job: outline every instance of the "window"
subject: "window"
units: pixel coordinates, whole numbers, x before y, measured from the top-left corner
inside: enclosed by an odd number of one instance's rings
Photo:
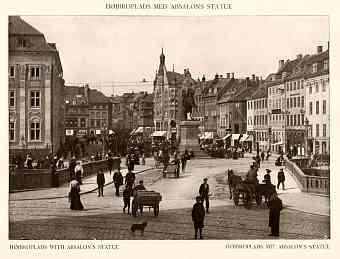
[[[19,37],[18,43],[19,47],[23,48],[27,47],[27,43],[26,39],[20,38]]]
[[[294,96],[293,101],[293,106],[295,109],[296,105],[296,98]]]
[[[316,124],[316,137],[319,137],[319,124]]]
[[[15,106],[15,92],[16,91],[13,90],[9,91],[9,106],[10,108],[14,108]]]
[[[300,88],[300,81],[297,81],[297,90],[301,89]]]
[[[95,120],[93,119],[91,119],[91,127],[94,127],[95,125]]]
[[[300,126],[300,115],[298,113],[297,118],[297,125]]]
[[[10,141],[14,141],[15,139],[15,124],[14,122],[10,122],[9,125],[9,139]]]
[[[318,82],[315,82],[316,92],[317,94],[319,91],[319,86]]]
[[[309,102],[309,114],[312,115],[313,105],[313,103],[311,102]]]
[[[11,65],[10,67],[9,65],[9,76],[10,78],[14,78],[15,76],[15,66]]]
[[[40,140],[40,122],[31,122],[30,129],[30,139],[31,141],[35,141]]]
[[[301,114],[301,124],[304,125],[305,124],[304,121],[304,114]]]
[[[319,101],[316,101],[316,114],[319,114]]]
[[[96,120],[96,127],[100,127],[100,120]]]
[[[301,107],[304,108],[304,96],[301,96]]]
[[[40,91],[34,90],[35,91],[31,91],[30,99],[30,103],[32,108],[39,108],[40,106]]]
[[[289,109],[289,99],[287,97],[287,109]]]
[[[326,84],[325,80],[321,79],[322,91],[325,92],[326,90]]]
[[[81,118],[80,121],[80,127],[85,127],[86,126],[86,122],[85,118]]]
[[[328,61],[329,60],[324,60],[323,63],[323,69],[326,70],[329,68]]]
[[[289,119],[289,115],[287,115],[287,126],[291,125],[288,123],[290,122]]]
[[[326,124],[323,124],[323,137],[326,137]]]
[[[301,80],[301,89],[304,89],[304,82],[305,81]]]
[[[312,86],[310,86],[309,89],[309,94],[312,94]]]
[[[290,89],[291,92],[292,90],[292,83],[289,83]]]
[[[298,125],[297,124],[296,118],[296,114],[294,114],[294,126]]]
[[[296,90],[296,82],[294,82],[293,85],[293,90]]]
[[[312,73],[316,73],[317,71],[317,63],[314,63],[312,66]]]
[[[323,114],[326,114],[326,100],[323,100]]]
[[[31,79],[36,79],[40,78],[40,67],[31,67],[30,70],[30,75]]]
[[[300,97],[297,97],[297,107],[300,107]]]

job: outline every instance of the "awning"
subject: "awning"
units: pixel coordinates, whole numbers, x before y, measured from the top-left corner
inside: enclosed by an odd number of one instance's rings
[[[134,134],[143,133],[144,130],[143,127],[138,127],[134,132]]]
[[[240,138],[240,134],[232,134],[232,140],[238,140]]]
[[[240,140],[240,142],[242,142],[246,141],[246,139],[250,136],[247,134],[242,134],[242,136]]]
[[[279,142],[277,142],[272,144],[270,144],[274,146],[279,145],[283,145],[283,142],[281,141]]]
[[[167,133],[167,131],[156,131],[152,133],[151,136],[154,137],[166,137]]]
[[[217,139],[218,140],[224,140],[228,139],[231,135],[232,134],[227,134],[227,135],[221,138]]]

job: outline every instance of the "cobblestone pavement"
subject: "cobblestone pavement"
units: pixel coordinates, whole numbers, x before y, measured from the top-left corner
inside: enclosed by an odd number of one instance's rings
[[[254,206],[249,211],[242,206],[235,207],[229,199],[229,191],[226,185],[226,168],[233,168],[241,175],[245,175],[249,167],[251,157],[236,160],[216,159],[196,159],[189,161],[186,172],[180,175],[180,179],[170,178],[163,179],[160,170],[150,170],[138,175],[136,180],[143,179],[147,189],[158,191],[162,194],[159,217],[154,217],[152,212],[145,208],[143,215],[136,218],[122,214],[122,197],[114,197],[113,184],[104,187],[104,197],[97,197],[96,191],[80,196],[85,207],[85,211],[70,211],[67,199],[23,200],[10,200],[9,207],[9,239],[16,239],[155,239],[192,239],[193,229],[190,213],[199,185],[204,177],[208,177],[212,192],[211,201],[211,213],[207,215],[204,230],[204,239],[267,239],[269,231],[268,226],[268,208]],[[289,183],[289,172],[287,182],[290,188],[280,194],[285,207],[281,214],[281,239],[320,239],[329,237],[329,215],[322,213],[314,213],[320,205],[314,202],[317,197],[319,203],[327,209],[327,197],[308,196],[310,201],[308,206],[299,204],[301,200],[299,190],[294,187],[295,182]],[[148,220],[148,225],[143,237],[138,232],[134,237],[129,230],[131,224]],[[260,166],[262,170],[273,165],[274,158]],[[285,198],[289,195],[295,195],[295,206],[291,205],[290,200]],[[274,181],[275,175],[271,177]]]

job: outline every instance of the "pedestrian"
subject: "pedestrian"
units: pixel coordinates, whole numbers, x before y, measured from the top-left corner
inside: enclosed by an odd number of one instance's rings
[[[111,174],[113,166],[113,160],[114,162],[112,155],[110,151],[107,156],[108,166],[109,172],[111,176]]]
[[[135,179],[135,174],[133,173],[129,170],[125,177],[125,184],[129,186],[132,190],[133,186]]]
[[[27,154],[26,163],[27,168],[29,169],[33,169],[32,162],[33,164],[33,162],[32,158],[30,154]]]
[[[209,186],[207,182],[208,180],[208,178],[204,178],[203,181],[203,182],[200,186],[199,191],[200,197],[201,195],[202,203],[204,202],[205,199],[206,205],[206,212],[209,213]]]
[[[119,169],[117,169],[113,176],[113,182],[116,190],[115,194],[118,198],[119,196],[119,189],[122,184],[123,186],[123,177]]]
[[[278,173],[278,181],[277,188],[278,190],[281,183],[282,183],[283,190],[285,190],[285,184],[284,186],[285,179],[285,175],[282,167]]]
[[[266,184],[271,184],[271,178],[270,174],[271,170],[270,169],[266,169],[266,175],[265,173],[263,182]]]
[[[275,192],[271,197],[268,204],[269,208],[269,227],[271,227],[271,232],[270,236],[274,236],[278,237],[279,235],[280,215],[280,213],[282,209],[282,203],[281,198],[280,200]]]
[[[145,153],[143,153],[142,156],[141,161],[141,165],[145,165]]]
[[[185,173],[186,164],[187,158],[184,152],[181,156],[181,163],[182,169],[182,173]]]
[[[69,164],[70,179],[72,180],[74,178],[75,174],[76,160],[75,156],[73,156],[70,161]],[[49,157],[45,158],[48,159],[48,158]]]
[[[83,206],[80,199],[80,189],[79,182],[74,178],[73,178],[70,183],[70,189],[68,197],[69,197],[70,207],[71,210],[83,210],[84,207]]]
[[[135,191],[142,190],[146,190],[146,189],[143,183],[143,180],[140,180],[138,185],[135,186],[133,190]]]
[[[103,172],[101,171],[103,170],[99,170],[97,174],[97,178],[98,192],[98,197],[103,196],[103,190],[105,182],[105,177]]]
[[[262,163],[264,161],[265,155],[264,150],[263,152],[262,150],[261,155]]]
[[[197,233],[199,230],[200,238],[201,239],[203,239],[202,232],[204,225],[205,210],[203,204],[203,202],[201,196],[197,196],[196,198],[196,202],[193,206],[192,213],[192,220],[194,225],[194,229],[195,233],[194,238],[197,239]]]
[[[125,209],[127,208],[128,209],[127,214],[130,215],[130,199],[132,195],[132,190],[127,184],[123,192],[123,200],[124,204],[123,213],[125,213]]]
[[[271,151],[267,150],[266,159],[268,161],[270,156],[270,152]]]
[[[80,185],[82,184],[83,170],[83,168],[80,161],[77,161],[76,166],[74,170],[75,170],[75,175],[76,179]]]

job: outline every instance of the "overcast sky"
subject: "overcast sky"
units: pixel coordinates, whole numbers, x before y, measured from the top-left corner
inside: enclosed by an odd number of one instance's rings
[[[216,73],[226,75],[227,72],[235,72],[235,77],[245,77],[254,74],[264,77],[277,70],[279,59],[294,59],[297,54],[312,54],[316,52],[316,46],[321,45],[326,49],[329,38],[329,22],[327,16],[231,16],[197,17],[93,16],[24,16],[23,19],[28,22],[45,35],[47,41],[56,43],[59,50],[64,72],[64,78],[67,83],[90,82],[90,87],[99,88],[107,95],[111,95],[115,85],[114,94],[120,94],[126,92],[147,90],[151,92],[153,87],[151,82],[143,85],[134,83],[140,81],[144,78],[148,81],[153,81],[159,64],[159,55],[163,46],[167,70],[172,70],[174,64],[176,72],[183,73],[184,68],[189,68],[194,79],[201,78],[204,73],[207,79],[212,79]]]

